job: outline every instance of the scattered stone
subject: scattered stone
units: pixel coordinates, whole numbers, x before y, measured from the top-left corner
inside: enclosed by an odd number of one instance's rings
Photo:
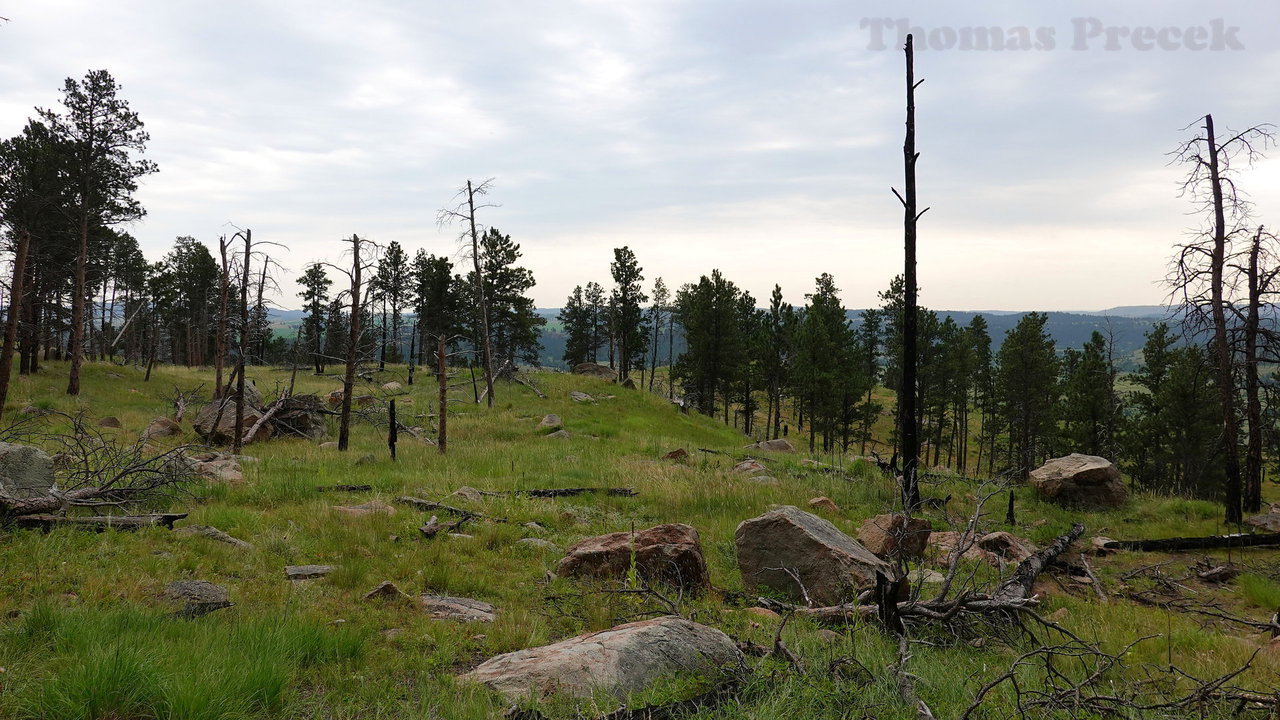
[[[550,541],[540,538],[524,538],[517,541],[515,544],[539,550],[554,551],[559,551],[560,547]]]
[[[637,389],[637,385],[634,379],[630,377],[628,377],[619,384],[624,388],[633,390]]]
[[[664,524],[634,533],[623,531],[584,539],[569,547],[566,556],[559,563],[556,570],[561,577],[625,578],[634,563],[640,575],[650,582],[662,582],[692,592],[699,592],[710,587],[709,576],[698,533],[693,527],[685,524]]]
[[[825,496],[822,496],[809,499],[808,504],[811,509],[824,511],[829,513],[838,514],[840,511],[839,507],[829,498]]]
[[[1018,537],[1006,532],[1001,531],[987,534],[980,539],[977,544],[979,548],[990,552],[1008,561],[1019,563],[1034,555],[1039,550],[1031,541]]]
[[[595,363],[580,363],[572,368],[572,373],[578,375],[584,375],[597,378],[611,382],[615,382],[618,376],[617,372],[607,366]]]
[[[523,523],[521,527],[537,532],[545,532],[547,529],[538,523],[533,521],[528,521],[530,522]]]
[[[754,592],[761,586],[775,590],[798,602],[827,606],[836,605],[856,599],[859,588],[875,585],[877,575],[895,576],[894,568],[838,529],[831,522],[792,506],[784,506],[740,523],[734,535],[738,562],[747,591]]]
[[[424,594],[417,598],[418,603],[434,619],[442,619],[466,622],[494,622],[496,615],[496,608],[491,604],[469,598]]]
[[[663,455],[661,459],[668,460],[682,460],[689,457],[689,452],[683,448],[679,448]]]
[[[817,633],[818,637],[829,643],[833,644],[840,643],[845,641],[845,636],[839,633],[822,627]]]
[[[375,463],[377,459],[372,453],[365,453],[355,460],[355,464],[359,466],[369,465]]]
[[[143,432],[142,436],[144,441],[156,438],[170,437],[174,437],[182,435],[183,431],[179,423],[167,417],[160,417],[152,421]]]
[[[1275,511],[1273,507],[1272,512],[1266,514],[1249,517],[1244,520],[1245,523],[1254,527],[1272,532],[1280,532],[1280,512]]]
[[[29,446],[4,442],[0,442],[0,494],[20,499],[39,497],[48,495],[54,484],[54,459],[41,449]]]
[[[193,472],[211,481],[232,484],[239,484],[244,482],[243,468],[236,456],[228,453],[196,453],[184,459]]]
[[[299,566],[286,566],[285,571],[287,578],[294,581],[306,580],[323,577],[331,573],[336,568],[328,565],[303,565]]]
[[[752,458],[738,463],[733,468],[733,472],[744,473],[752,473],[765,472],[766,468],[760,463]]]
[[[541,428],[559,428],[562,424],[562,420],[560,416],[556,414],[547,414],[542,419],[538,426]]]
[[[183,601],[183,607],[175,614],[188,618],[195,618],[217,610],[232,606],[227,588],[210,582],[197,580],[182,580],[169,583],[165,588],[164,595],[172,600]]]
[[[449,533],[447,537],[458,539],[471,539],[475,536],[469,534],[461,533]]]
[[[118,429],[122,427],[120,420],[114,416],[107,416],[98,420],[98,426],[105,428]]]
[[[382,390],[391,392],[394,391],[398,391],[402,389],[401,383],[394,381],[384,383],[381,387]]]
[[[318,447],[322,449],[338,449],[340,443],[333,441],[326,442],[320,443]]]
[[[495,656],[464,675],[461,679],[479,682],[516,700],[532,696],[546,698],[557,692],[585,699],[602,690],[620,699],[644,690],[661,677],[677,677],[716,682],[722,673],[733,673],[744,665],[745,659],[733,640],[718,630],[680,618],[669,616],[621,625],[604,631],[586,634],[553,644]]]
[[[203,537],[227,544],[244,549],[252,549],[252,545],[245,541],[238,539],[215,527],[203,525],[189,525],[173,530],[174,535],[194,537]]]
[[[367,408],[372,406],[376,402],[376,398],[372,395],[365,394],[356,396],[353,399],[355,406],[361,408]]]
[[[949,564],[951,555],[957,547],[966,547],[961,557],[968,560],[980,561],[999,568],[1005,564],[1002,557],[980,547],[977,539],[972,536],[953,531],[931,532],[928,542],[930,547],[938,549],[938,556],[935,561],[944,566]]]
[[[1046,615],[1045,619],[1051,622],[1057,623],[1066,619],[1069,615],[1069,611],[1067,607],[1062,607]]]
[[[456,497],[461,498],[470,502],[479,502],[483,499],[480,490],[468,486],[464,486],[451,493],[451,497]]]
[[[1042,497],[1054,499],[1064,503],[1105,507],[1114,507],[1122,505],[1128,500],[1129,492],[1123,482],[1119,471],[1112,462],[1101,457],[1074,453],[1066,456],[1052,459],[1030,473],[1029,480]]]
[[[858,534],[858,539],[866,548],[879,557],[887,559],[900,556],[906,558],[917,558],[922,556],[928,545],[932,527],[928,519],[916,517],[908,518],[899,512],[874,516],[863,522]]]
[[[786,438],[778,438],[759,442],[746,446],[747,449],[758,449],[776,452],[795,453],[796,449]]]
[[[344,392],[341,390],[336,390],[329,393],[326,399],[327,404],[332,407],[336,407],[342,404],[344,397]]]
[[[390,581],[384,581],[363,596],[363,599],[367,601],[376,599],[391,600],[395,600],[408,599],[408,596],[399,589],[395,584]]]
[[[192,423],[196,433],[211,443],[225,445],[230,444],[234,438],[236,421],[236,405],[234,397],[229,397],[219,401],[211,402],[200,409]],[[246,403],[243,409],[242,428],[245,433],[262,417],[262,413],[253,406],[246,396]],[[254,436],[253,441],[270,439],[273,427],[268,423],[262,426]]]
[[[759,607],[749,607],[742,610],[745,613],[759,618],[773,620],[781,618],[780,614],[767,608]]]
[[[564,439],[570,438],[571,434],[567,431],[563,429],[560,429],[555,431],[544,436],[545,438]]]
[[[380,631],[380,635],[385,639],[390,640],[394,640],[404,633],[404,628],[389,628],[384,630]]]
[[[592,402],[593,400],[592,396],[584,392],[578,391],[570,391],[569,395],[572,400],[576,402]]]
[[[365,517],[377,514],[393,515],[397,512],[394,507],[378,500],[373,500],[354,506],[332,506],[332,509],[342,515],[354,518]]]

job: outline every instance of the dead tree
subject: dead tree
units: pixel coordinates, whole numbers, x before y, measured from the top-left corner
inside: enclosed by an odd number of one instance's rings
[[[229,245],[226,236],[221,236],[219,240],[220,266],[219,287],[220,285],[217,334],[215,340],[215,374],[214,401],[220,400],[224,396],[222,380],[226,354],[227,317],[229,300],[231,267],[228,253]]]
[[[919,155],[915,148],[915,90],[923,81],[915,81],[913,58],[913,37],[908,33],[904,48],[906,63],[906,132],[903,150],[905,179],[904,193],[892,190],[904,207],[904,299],[902,375],[898,406],[898,421],[904,457],[901,490],[904,507],[909,511],[916,509],[920,502],[918,483],[919,445],[919,430],[916,410],[917,398],[917,362],[918,309],[916,263],[917,225],[919,219],[928,209],[917,212],[916,183],[915,170]]]
[[[1226,269],[1233,252],[1232,241],[1243,229],[1250,210],[1234,183],[1232,161],[1238,158],[1250,164],[1273,139],[1269,126],[1255,126],[1221,141],[1216,133],[1212,115],[1204,115],[1203,133],[1185,142],[1172,153],[1174,161],[1191,166],[1181,191],[1209,216],[1208,226],[1179,248],[1169,280],[1174,298],[1178,300],[1187,323],[1193,331],[1207,330],[1210,334],[1210,354],[1213,359],[1219,395],[1222,430],[1219,443],[1226,475],[1224,501],[1226,522],[1237,524],[1242,520],[1242,489],[1239,453],[1239,423],[1236,404],[1237,387],[1233,375],[1232,355],[1228,338],[1227,304],[1233,288],[1228,287]]]
[[[479,323],[479,338],[474,338],[481,356],[486,389],[487,406],[492,408],[495,402],[489,317],[487,304],[476,214],[476,210],[497,206],[490,203],[476,205],[476,197],[486,195],[492,187],[492,178],[474,186],[469,179],[465,186],[456,193],[454,207],[440,210],[437,216],[438,223],[443,226],[458,222],[465,224],[463,237],[469,239],[471,256],[474,270],[474,290],[476,302],[476,312]]]
[[[12,361],[17,341],[18,323],[24,295],[24,282],[28,253],[30,245],[30,233],[25,230],[18,230],[16,240],[14,254],[12,281],[10,287],[10,302],[6,321],[3,347],[0,351],[0,412],[2,412],[8,395],[8,388],[12,367]]]
[[[347,276],[350,282],[349,291],[350,315],[349,332],[344,364],[343,389],[338,446],[339,451],[346,451],[349,446],[350,425],[355,377],[360,354],[361,322],[363,308],[362,299],[365,272],[376,266],[378,246],[371,241],[354,234],[344,242],[350,242],[352,259],[350,268],[343,268],[326,263],[327,267]]]
[[[1264,431],[1260,393],[1259,363],[1263,361],[1262,355],[1267,354],[1274,361],[1274,352],[1268,353],[1264,351],[1275,346],[1276,334],[1262,323],[1261,309],[1276,292],[1275,283],[1280,270],[1274,250],[1278,238],[1260,225],[1252,236],[1248,249],[1246,267],[1233,266],[1237,272],[1243,272],[1247,279],[1247,306],[1242,314],[1238,308],[1233,308],[1238,320],[1242,320],[1243,328],[1242,344],[1246,410],[1246,428],[1247,432],[1243,489],[1243,509],[1247,512],[1261,511],[1262,499],[1263,439]]]

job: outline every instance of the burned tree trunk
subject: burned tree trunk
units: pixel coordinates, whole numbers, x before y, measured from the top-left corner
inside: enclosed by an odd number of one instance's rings
[[[0,413],[3,410],[7,397],[13,357],[17,341],[18,321],[21,314],[27,258],[30,244],[30,233],[20,230],[17,234],[12,280],[10,290],[10,300],[3,347],[0,351]]]

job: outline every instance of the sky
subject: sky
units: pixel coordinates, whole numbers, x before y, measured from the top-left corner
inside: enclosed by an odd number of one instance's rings
[[[1178,191],[1183,171],[1167,156],[1207,113],[1231,130],[1280,120],[1280,3],[1146,0],[1123,2],[778,2],[698,0],[350,1],[0,0],[0,134],[16,135],[36,107],[57,108],[64,79],[107,68],[152,136],[145,155],[160,166],[138,189],[148,216],[127,228],[154,262],[185,234],[211,245],[240,226],[282,246],[271,253],[283,266],[279,305],[299,307],[293,278],[311,261],[341,261],[342,239],[352,234],[461,259],[457,227],[438,227],[436,216],[467,180],[493,179],[492,203],[478,219],[520,242],[539,307],[560,307],[575,284],[608,283],[613,247],[633,248],[650,284],[658,275],[675,288],[717,268],[764,304],[775,282],[798,305],[821,272],[832,273],[847,307],[868,307],[902,268],[902,209],[889,188],[902,186],[904,99],[902,34],[915,33],[919,163],[921,303],[931,308],[975,310],[1086,310],[1162,302],[1171,250],[1202,222]],[[1280,223],[1280,150],[1239,175],[1259,221]]]

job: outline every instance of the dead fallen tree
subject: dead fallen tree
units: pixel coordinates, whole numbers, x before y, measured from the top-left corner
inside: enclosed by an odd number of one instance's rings
[[[1280,546],[1280,533],[1238,533],[1234,534],[1199,537],[1189,537],[1143,540],[1114,540],[1104,543],[1102,547],[1109,550],[1155,551],[1175,552],[1189,550],[1222,549],[1235,548]]]
[[[519,496],[541,498],[569,497],[587,494],[603,494],[608,496],[631,497],[638,495],[636,489],[625,487],[578,487],[576,488],[557,488],[522,490],[497,491],[481,492],[482,495],[493,496]]]
[[[150,527],[163,527],[172,530],[174,522],[188,517],[188,513],[159,513],[132,516],[128,515],[84,516],[68,516],[44,514],[23,515],[12,518],[12,523],[15,527],[40,529],[46,532],[61,526],[100,532],[107,530],[134,530]]]

